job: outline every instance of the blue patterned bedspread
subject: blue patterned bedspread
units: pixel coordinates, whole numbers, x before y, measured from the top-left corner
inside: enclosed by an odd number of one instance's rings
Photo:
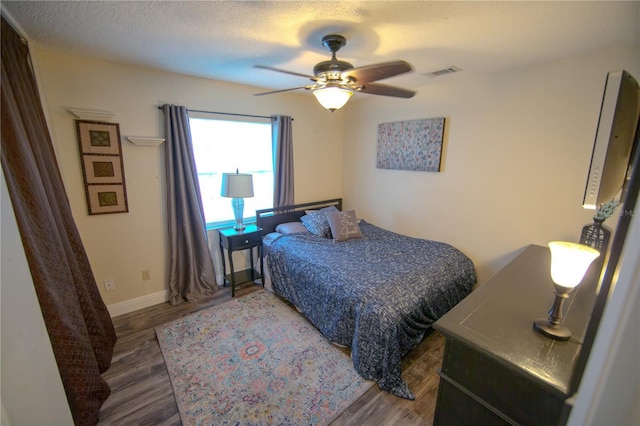
[[[376,381],[381,388],[403,398],[414,399],[413,394],[401,377],[401,358],[420,342],[433,323],[468,295],[476,279],[473,264],[469,258],[449,244],[403,236],[361,221],[362,238],[339,242],[309,234],[288,234],[276,239],[270,246],[268,260],[274,291],[292,303],[332,342],[350,347],[355,368],[362,377]]]

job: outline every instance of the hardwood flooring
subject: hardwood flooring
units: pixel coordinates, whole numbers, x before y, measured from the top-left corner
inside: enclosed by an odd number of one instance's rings
[[[224,288],[211,297],[194,303],[183,303],[173,306],[165,303],[113,318],[113,322],[118,337],[111,367],[103,375],[113,391],[100,411],[100,425],[182,425],[168,374],[156,337],[154,327],[203,309],[231,300],[230,288]],[[403,377],[417,398],[413,401],[399,398],[381,390],[375,385],[337,418],[331,425],[431,425],[434,413],[439,379],[437,372],[442,362],[444,347],[444,338],[434,331],[403,358]],[[236,297],[240,297],[262,288],[251,283],[236,286]]]

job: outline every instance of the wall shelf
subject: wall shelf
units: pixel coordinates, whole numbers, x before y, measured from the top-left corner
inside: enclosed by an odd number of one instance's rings
[[[141,146],[158,146],[166,140],[164,138],[144,137],[130,136],[125,137],[134,145]]]
[[[109,111],[99,110],[94,110],[74,108],[69,108],[68,111],[76,117],[80,119],[86,120],[107,121],[114,117],[115,113]]]

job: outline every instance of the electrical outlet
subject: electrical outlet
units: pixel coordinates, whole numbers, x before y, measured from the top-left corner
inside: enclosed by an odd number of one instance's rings
[[[104,282],[105,290],[108,291],[112,291],[116,289],[115,285],[115,281],[112,279],[105,279]]]
[[[151,276],[150,271],[149,269],[144,269],[146,270],[142,270],[142,280],[144,281],[151,280]]]

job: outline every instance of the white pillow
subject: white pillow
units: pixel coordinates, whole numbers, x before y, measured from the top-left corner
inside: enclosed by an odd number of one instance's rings
[[[281,234],[305,233],[309,232],[302,222],[290,222],[286,223],[281,223],[276,226],[275,231]]]

